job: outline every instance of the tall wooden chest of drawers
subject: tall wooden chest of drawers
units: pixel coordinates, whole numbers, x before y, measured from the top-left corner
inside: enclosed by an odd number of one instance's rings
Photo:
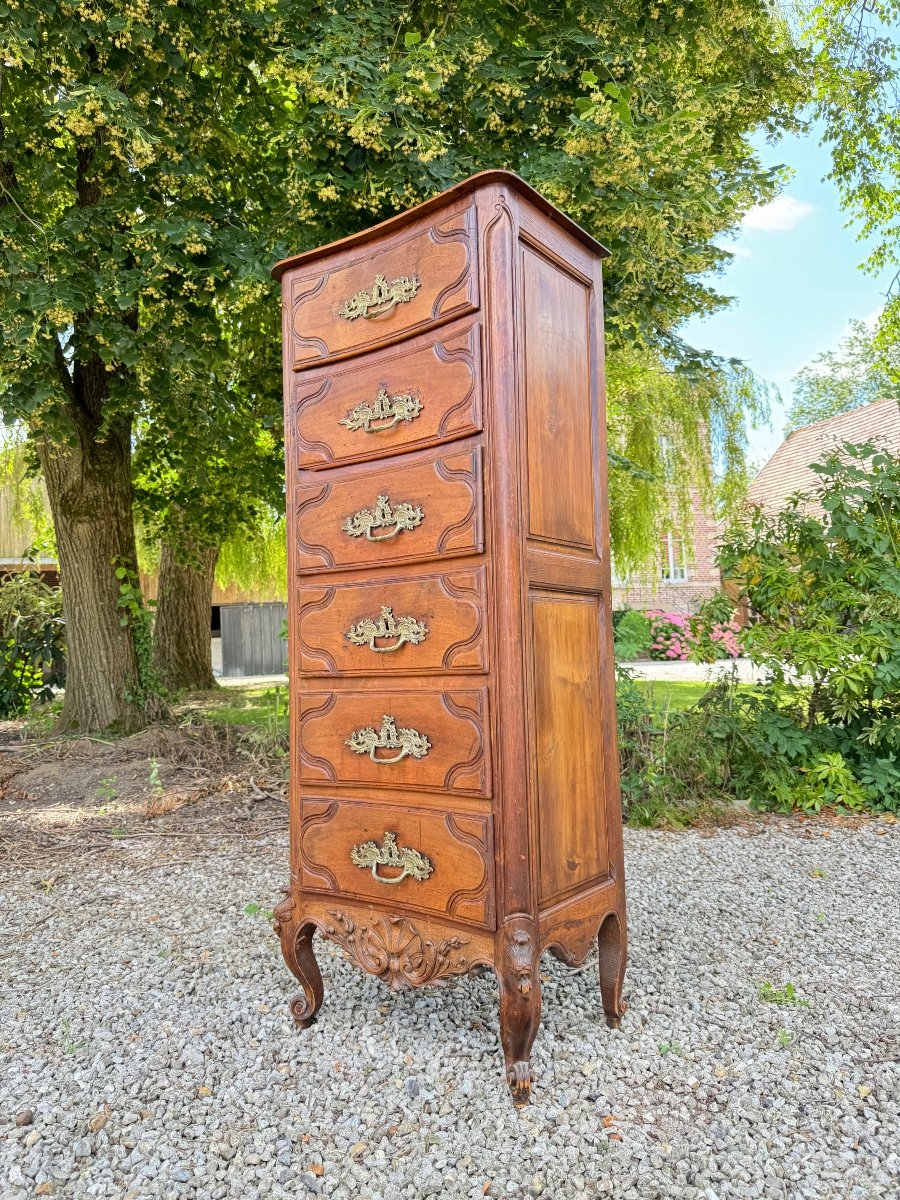
[[[579,965],[599,939],[599,984],[607,1023],[618,1024],[626,953],[621,826],[616,746],[606,493],[601,272],[602,247],[514,175],[486,172],[377,227],[281,263],[286,427],[291,708],[291,882],[275,918],[286,961],[303,987],[290,1006],[301,1027],[313,1021],[324,995],[312,943],[316,933],[340,945],[355,963],[393,988],[423,986],[488,963],[499,978],[501,1039],[513,1100],[526,1103],[531,1090],[530,1052],[540,1021],[542,951]]]

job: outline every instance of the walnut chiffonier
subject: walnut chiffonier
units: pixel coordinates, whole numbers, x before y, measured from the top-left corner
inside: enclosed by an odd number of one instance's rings
[[[420,987],[489,964],[499,981],[501,1041],[514,1102],[528,1103],[532,1079],[529,1059],[541,1011],[540,958],[545,949],[572,966],[582,962],[599,939],[599,986],[607,1023],[619,1024],[626,953],[621,824],[616,745],[606,490],[601,270],[605,249],[515,175],[491,170],[379,226],[279,263],[273,274],[282,281],[288,526],[291,719],[291,879],[275,917],[285,959],[302,986],[290,1007],[300,1027],[312,1022],[324,998],[313,946],[316,933],[340,946],[356,965],[394,987]]]

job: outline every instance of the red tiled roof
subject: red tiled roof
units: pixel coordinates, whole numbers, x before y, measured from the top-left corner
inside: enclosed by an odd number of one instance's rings
[[[791,433],[761,470],[748,489],[748,501],[777,512],[785,507],[788,497],[798,492],[809,493],[819,485],[820,479],[810,468],[810,464],[818,462],[830,451],[844,442],[858,443],[871,442],[900,453],[900,404],[894,399],[885,399],[801,428]]]

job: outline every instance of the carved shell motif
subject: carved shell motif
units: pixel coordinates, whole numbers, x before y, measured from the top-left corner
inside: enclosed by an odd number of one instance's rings
[[[470,968],[469,959],[457,952],[469,942],[456,936],[437,941],[428,941],[406,917],[386,914],[378,917],[370,924],[357,926],[351,917],[341,911],[331,911],[335,924],[322,927],[323,934],[346,951],[354,963],[370,974],[377,976],[393,991],[417,987],[443,976],[467,973]]]

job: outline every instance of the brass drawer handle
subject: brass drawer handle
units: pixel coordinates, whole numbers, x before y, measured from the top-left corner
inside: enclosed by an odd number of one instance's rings
[[[416,294],[420,286],[419,276],[401,276],[388,284],[384,275],[378,274],[371,289],[359,291],[347,300],[339,310],[339,315],[348,320],[354,320],[360,317],[368,319],[391,311],[397,304],[408,303]]]
[[[365,536],[367,540],[376,542],[389,540],[405,530],[412,530],[420,524],[425,514],[421,507],[404,502],[392,507],[387,495],[379,495],[374,510],[364,508],[346,519],[341,529],[351,537]],[[391,528],[391,532],[380,536],[372,536],[372,529]]]
[[[414,729],[406,728],[397,729],[394,716],[384,715],[380,729],[377,733],[373,727],[366,727],[356,730],[345,743],[357,754],[367,754],[372,761],[380,765],[387,765],[399,762],[408,755],[416,759],[424,758],[432,746],[426,737]],[[377,758],[375,752],[380,749],[390,750],[399,749],[401,753],[389,758]]]
[[[362,430],[368,433],[376,433],[389,430],[401,422],[410,422],[422,412],[423,405],[416,395],[409,393],[389,394],[386,389],[381,388],[374,403],[363,401],[338,422],[352,431]],[[387,421],[387,424],[373,425],[375,421]]]
[[[394,652],[407,643],[414,645],[424,641],[429,631],[425,624],[408,615],[395,618],[391,607],[382,605],[378,622],[367,617],[351,626],[344,636],[357,646],[367,646],[372,651],[378,653]],[[393,645],[375,646],[375,639],[397,638]]]
[[[391,885],[399,883],[408,876],[421,882],[427,879],[434,869],[431,860],[421,852],[412,848],[400,849],[397,844],[396,835],[392,832],[386,832],[381,847],[373,841],[354,845],[350,852],[350,858],[354,865],[363,868],[370,867],[372,876],[378,882]],[[388,878],[377,873],[379,865],[403,870],[399,876]]]

